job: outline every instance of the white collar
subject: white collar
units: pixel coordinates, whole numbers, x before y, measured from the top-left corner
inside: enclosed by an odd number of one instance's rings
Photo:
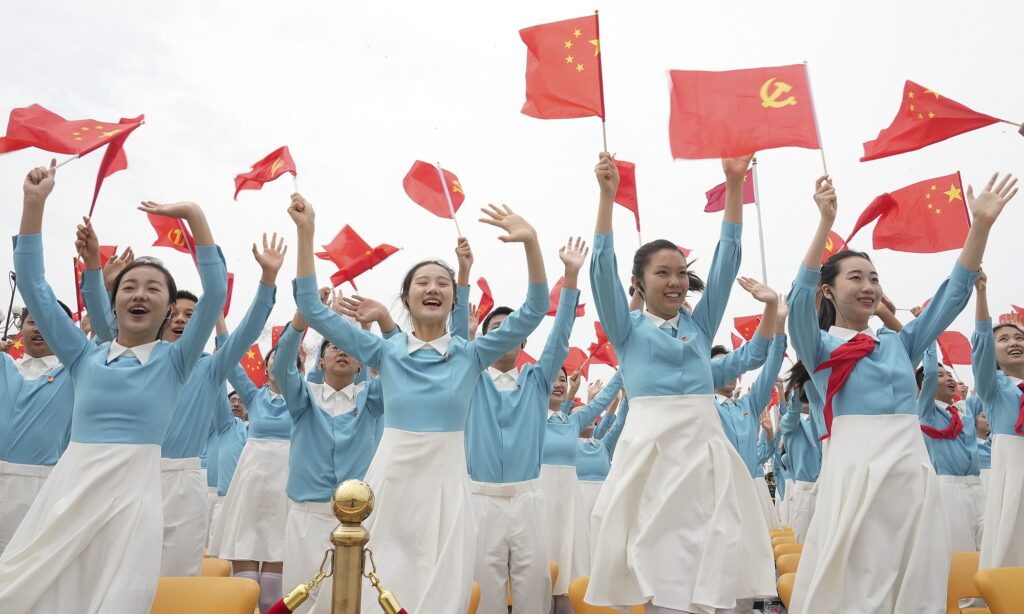
[[[958,411],[962,414],[965,409],[965,405],[964,401],[960,401],[949,404],[945,404],[935,398],[934,402],[937,408],[943,411],[948,411],[948,407],[951,405],[956,407]]]
[[[663,328],[666,323],[678,331],[679,316],[678,312],[673,318],[666,320],[648,311],[644,310],[643,313],[657,328]]]
[[[317,394],[320,407],[333,417],[346,413],[356,408],[357,404],[357,396],[362,390],[365,384],[350,384],[339,390],[334,389],[326,382],[318,386],[319,390]]]
[[[407,336],[407,347],[408,355],[426,347],[430,347],[443,356],[447,354],[451,338],[450,333],[446,333],[442,337],[429,341],[422,340],[409,333]]]
[[[153,350],[160,341],[155,341],[128,348],[123,346],[115,340],[110,344],[106,361],[107,365],[119,357],[124,356],[134,356],[144,366],[149,362]]]
[[[548,419],[557,417],[562,423],[567,422],[567,419],[564,413],[560,410],[557,411],[549,410],[549,414]]]
[[[487,373],[497,382],[501,378],[511,379],[513,382],[517,381],[519,375],[519,371],[517,367],[513,367],[510,371],[501,371],[491,366],[487,368]]]
[[[717,401],[722,404],[732,403],[736,403],[736,399],[732,397],[728,397],[715,393],[714,396]]]
[[[28,380],[32,380],[36,379],[43,374],[59,365],[60,362],[56,355],[51,355],[40,357],[35,357],[25,354],[23,358],[16,360],[15,364],[24,379]]]
[[[850,329],[839,327],[834,325],[828,330],[828,334],[843,340],[844,341],[848,341],[858,334],[864,334],[872,338],[873,340],[878,341],[877,333],[869,328],[861,331],[855,331]]]

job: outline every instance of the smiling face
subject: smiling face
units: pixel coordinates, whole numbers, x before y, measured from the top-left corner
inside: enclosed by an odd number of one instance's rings
[[[238,394],[233,392],[229,398],[232,413],[234,416],[243,420],[247,420],[248,416],[246,407],[243,404]]]
[[[351,383],[357,373],[362,367],[361,363],[332,344],[328,342],[325,347],[319,362],[321,369],[324,373],[325,378]]]
[[[1001,326],[994,331],[997,362],[1004,370],[1019,371],[1024,365],[1024,333],[1015,326]]]
[[[554,406],[560,406],[562,402],[564,402],[568,388],[568,380],[564,371],[559,371],[554,381],[552,393],[550,396],[549,405]]]
[[[991,429],[987,417],[983,411],[980,411],[975,418],[976,433],[979,438],[987,438],[991,433]]]
[[[22,341],[25,346],[25,354],[32,357],[42,357],[54,354],[43,338],[43,337],[30,313],[26,312],[22,320],[21,330],[22,336]]]
[[[882,295],[882,289],[874,265],[867,259],[860,257],[850,257],[840,261],[838,272],[833,284],[822,284],[823,297],[832,301],[836,308],[836,324],[842,327],[860,330],[867,327],[868,320],[875,314]]]
[[[120,332],[137,339],[156,340],[161,326],[169,317],[171,309],[170,295],[166,277],[162,271],[150,266],[137,266],[131,269],[127,269],[121,277],[115,291],[114,308]]]
[[[957,393],[957,382],[949,371],[940,365],[938,368],[938,380],[935,395],[935,399],[945,404],[952,404]]]
[[[687,263],[682,253],[677,249],[661,249],[652,253],[643,271],[642,280],[633,275],[632,284],[643,292],[647,310],[653,314],[667,320],[676,316],[683,305],[689,289],[689,278],[687,274]]]
[[[421,322],[429,327],[446,322],[454,306],[454,282],[451,271],[438,264],[428,263],[416,268],[410,275],[410,282],[407,292],[403,297],[404,302],[409,310],[414,322]]]
[[[164,329],[162,337],[165,341],[174,342],[180,338],[186,325],[191,318],[195,310],[196,302],[186,298],[178,298],[172,307],[171,316],[167,325]]]

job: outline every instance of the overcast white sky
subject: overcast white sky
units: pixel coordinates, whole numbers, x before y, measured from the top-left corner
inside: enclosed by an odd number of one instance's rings
[[[571,233],[591,238],[598,192],[591,170],[602,142],[598,118],[544,121],[522,115],[526,50],[517,33],[523,27],[585,15],[600,8],[609,144],[619,157],[636,162],[644,239],[667,238],[695,250],[696,270],[706,274],[722,215],[703,214],[704,191],[723,181],[718,161],[672,161],[668,144],[668,69],[719,70],[809,62],[821,134],[841,203],[837,229],[844,235],[865,205],[880,193],[957,170],[977,187],[995,170],[1024,172],[1024,141],[1010,125],[996,125],[908,154],[860,164],[861,144],[891,122],[908,78],[985,113],[1015,121],[1024,120],[1019,35],[1024,9],[1021,2],[626,2],[530,1],[514,3],[462,2],[371,3],[177,2],[24,3],[5,15],[0,115],[36,102],[68,118],[116,119],[145,112],[148,121],[127,140],[128,170],[106,180],[94,221],[101,240],[161,257],[173,268],[182,288],[199,287],[188,256],[150,247],[155,234],[135,206],[139,200],[195,200],[204,207],[237,281],[229,326],[243,314],[259,275],[248,246],[262,231],[282,231],[294,245],[294,228],[286,214],[290,177],[231,201],[234,175],[285,143],[297,161],[300,190],[317,208],[320,244],[349,222],[371,245],[386,241],[405,249],[359,280],[360,291],[390,303],[408,266],[426,256],[452,259],[456,233],[450,221],[434,218],[407,199],[401,181],[414,159],[440,162],[458,175],[468,197],[458,217],[476,252],[477,276],[488,277],[499,303],[520,304],[526,288],[522,249],[497,242],[495,230],[475,222],[480,205],[505,202],[533,222],[542,238],[551,282],[562,273],[556,247]],[[811,195],[822,165],[817,150],[783,149],[759,154],[769,284],[786,291],[817,219]],[[87,210],[100,152],[62,168],[46,216],[48,278],[61,298],[72,303],[73,226]],[[952,266],[956,252],[919,256],[882,250],[874,254],[885,290],[901,308],[928,299]],[[986,262],[994,311],[1024,302],[1019,275],[1024,197],[1017,197],[993,231]],[[51,156],[35,149],[0,156],[0,183],[8,197],[0,234],[16,234],[24,172]],[[760,276],[755,209],[746,207],[742,274]],[[637,241],[628,210],[616,212],[620,264],[624,279]],[[281,275],[274,322],[283,324],[294,310],[289,284],[295,269],[291,253]],[[727,344],[732,317],[756,313],[759,306],[736,287],[719,339]],[[587,316],[577,324],[571,341],[584,348],[594,339],[589,282],[583,279]],[[550,325],[549,318],[526,347],[537,355]],[[0,269],[12,268],[10,243],[0,247]],[[954,326],[970,333],[973,302]],[[853,246],[870,248],[870,229]],[[333,267],[322,262],[318,273],[325,282]]]

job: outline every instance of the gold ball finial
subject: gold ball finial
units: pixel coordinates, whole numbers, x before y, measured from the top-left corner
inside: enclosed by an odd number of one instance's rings
[[[365,482],[358,480],[348,480],[337,486],[332,497],[333,512],[340,522],[347,523],[360,523],[366,519],[372,511],[374,506],[374,496],[372,490]]]

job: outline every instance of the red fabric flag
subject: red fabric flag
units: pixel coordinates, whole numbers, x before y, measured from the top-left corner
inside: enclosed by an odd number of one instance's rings
[[[778,389],[777,387],[772,389],[772,393],[770,401],[768,405],[769,408],[774,407],[779,405],[779,400]]]
[[[575,371],[580,371],[584,379],[589,380],[589,363],[587,354],[581,348],[575,347],[571,347],[563,366],[570,377]]]
[[[516,368],[521,369],[524,365],[529,364],[536,364],[536,359],[529,355],[525,350],[521,350],[517,358],[516,363]]]
[[[414,202],[438,217],[453,219],[452,211],[457,211],[466,198],[458,177],[453,173],[434,165],[416,160],[403,180],[403,186],[407,194]],[[444,175],[445,183],[441,182],[441,171]]]
[[[30,147],[34,147],[55,153],[85,155],[121,137],[125,136],[143,123],[144,116],[133,119],[122,119],[119,123],[105,122],[90,119],[76,120],[67,120],[37,104],[28,107],[13,109],[10,115],[6,135],[0,139],[0,153],[6,153]]]
[[[331,276],[331,283],[336,287],[347,281],[355,288],[354,279],[359,275],[381,263],[391,255],[397,252],[399,248],[386,244],[380,244],[372,249],[350,226],[346,224],[329,244],[324,246],[325,251],[315,254],[320,258],[331,261],[338,267],[338,271]]]
[[[25,353],[25,349],[21,333],[19,332],[14,338],[12,344],[4,350],[13,359],[20,359],[24,357]]]
[[[738,317],[734,319],[734,325],[737,331],[746,341],[750,341],[756,332],[762,318],[762,315],[756,315],[754,316],[750,316]]]
[[[677,244],[676,246],[684,256],[684,258],[689,258],[689,257],[693,250],[680,246]]]
[[[233,291],[234,275],[229,272],[227,275],[227,295],[223,310],[223,316],[227,318],[230,308]]]
[[[483,294],[477,306],[475,317],[478,323],[482,323],[493,308],[495,304],[489,284],[485,279],[481,277],[477,280],[477,284]]]
[[[959,332],[953,331],[945,331],[938,336],[937,341],[942,354],[942,363],[949,365],[968,365],[972,364],[971,357],[971,346],[969,341],[965,335]]]
[[[598,19],[596,14],[584,17],[539,25],[520,30],[519,35],[528,48],[526,75],[526,100],[521,113],[540,119],[564,119],[605,115],[600,50]]]
[[[640,219],[638,205],[635,174],[635,163],[620,160],[613,160],[618,170],[620,179],[616,194],[613,201],[634,213],[637,231],[640,232]]]
[[[896,251],[919,253],[932,253],[962,248],[966,240],[970,225],[959,173],[926,180],[877,197],[861,214],[846,241],[847,245],[860,228],[880,217],[873,231],[873,245],[875,249],[887,248]]]
[[[717,212],[724,211],[725,207],[725,202],[726,184],[722,183],[706,192],[707,203],[703,212]],[[748,170],[744,177],[743,204],[753,204],[755,199],[752,174],[752,170]]]
[[[285,173],[290,173],[294,176],[298,175],[296,167],[287,146],[282,146],[251,166],[251,170],[236,176],[235,181],[236,190],[234,196],[236,202],[240,190],[260,190],[265,183],[275,180]]]
[[[74,258],[74,275],[76,295],[76,311],[74,320],[77,322],[81,320],[82,313],[84,312],[84,302],[82,294],[82,284],[85,267],[84,262],[77,258]]]
[[[733,350],[737,350],[742,346],[743,342],[742,338],[738,336],[733,333],[730,333],[731,341]]]
[[[833,231],[829,231],[828,237],[822,259],[822,265],[833,255],[847,249],[847,246],[842,237]]]
[[[157,239],[152,246],[169,247],[183,253],[194,255],[194,239],[188,229],[181,220],[151,213],[147,213],[150,222],[157,234]]]
[[[144,114],[134,118],[122,118],[118,124],[125,127],[119,130],[108,130],[108,132],[117,132],[110,140],[99,167],[94,189],[94,193],[89,212],[89,216],[92,216],[101,187],[106,178],[128,167],[127,158],[123,150],[124,143],[129,135],[144,122]]]
[[[102,245],[99,247],[100,257],[100,265],[101,269],[106,266],[107,262],[116,254],[117,250],[117,246]]]
[[[599,322],[595,321],[594,324],[597,338],[597,342],[590,345],[589,350],[591,364],[605,364],[614,367],[618,366],[617,357]]]
[[[277,347],[280,338],[283,333],[285,326],[281,325],[271,326],[271,347]]]
[[[560,277],[558,281],[553,286],[549,296],[550,306],[547,315],[550,316],[556,316],[561,292],[564,285],[564,277]],[[585,313],[585,304],[578,304],[576,310],[576,317],[583,317]]]
[[[805,65],[758,68],[720,72],[671,70],[672,91],[671,96],[670,139],[673,157],[691,159],[736,157],[767,149],[790,146],[816,149],[820,147],[809,83]]]
[[[266,368],[262,354],[258,344],[253,344],[240,361],[240,363],[247,374],[257,388],[263,387],[267,382]]]
[[[976,112],[961,104],[909,80],[905,83],[899,111],[890,126],[882,130],[875,140],[864,143],[864,155],[860,160],[864,162],[916,150],[966,132],[987,126],[1003,120]]]

